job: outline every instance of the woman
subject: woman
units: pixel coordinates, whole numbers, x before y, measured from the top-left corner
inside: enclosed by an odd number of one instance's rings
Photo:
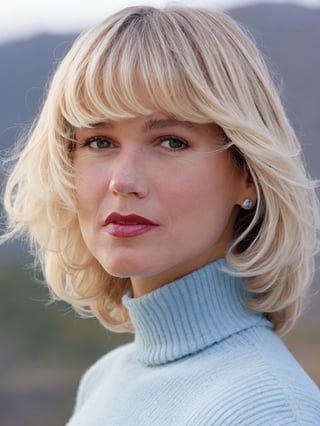
[[[314,256],[318,247],[318,208],[312,181],[307,176],[300,157],[300,145],[286,117],[275,89],[259,53],[250,38],[225,14],[200,9],[173,7],[159,9],[148,7],[131,7],[118,12],[79,37],[56,71],[40,116],[7,184],[5,203],[10,220],[9,236],[27,233],[54,297],[68,301],[80,312],[93,313],[105,327],[118,331],[135,331],[135,341],[106,355],[85,374],[79,389],[75,411],[68,425],[315,425],[320,423],[320,391],[286,349],[277,335],[283,335],[293,326],[301,310],[303,298],[313,276]]]

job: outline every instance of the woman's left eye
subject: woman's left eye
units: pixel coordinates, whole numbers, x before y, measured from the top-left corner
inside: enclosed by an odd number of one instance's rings
[[[160,145],[170,150],[176,151],[185,149],[189,147],[188,143],[178,138],[174,137],[164,137],[166,138],[162,138]]]

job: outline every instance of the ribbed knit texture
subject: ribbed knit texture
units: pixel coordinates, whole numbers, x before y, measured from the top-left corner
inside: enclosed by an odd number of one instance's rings
[[[237,425],[247,426],[262,425],[320,425],[320,391],[294,359],[271,329],[271,324],[260,314],[249,312],[243,302],[247,296],[242,287],[242,279],[227,274],[220,269],[228,265],[222,259],[142,297],[134,299],[127,294],[123,298],[123,303],[128,309],[136,331],[135,341],[113,351],[102,358],[84,375],[79,388],[75,412],[67,426],[94,426],[111,425],[158,426]]]
[[[126,294],[123,299],[123,303],[129,310],[131,319],[136,329],[136,346],[139,359],[149,365],[154,365],[166,363],[201,350],[241,330],[252,326],[264,320],[260,315],[253,315],[244,308],[244,298],[245,294],[242,288],[242,279],[234,276],[221,273],[221,267],[227,266],[225,260],[221,260],[209,267],[205,267],[177,280],[172,284],[166,286],[137,299],[132,299]],[[265,321],[265,325],[270,325]]]

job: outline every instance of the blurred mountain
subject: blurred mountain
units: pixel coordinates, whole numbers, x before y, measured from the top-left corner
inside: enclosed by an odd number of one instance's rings
[[[296,5],[286,4],[272,5],[266,3],[250,7],[235,9],[231,10],[231,15],[239,22],[243,23],[250,30],[263,53],[270,70],[277,84],[290,119],[304,147],[307,163],[313,176],[320,178],[319,160],[320,156],[320,86],[319,82],[320,68],[320,9],[304,8]]]
[[[11,145],[18,135],[20,131],[27,127],[32,121],[40,107],[44,88],[47,81],[50,77],[59,61],[70,47],[75,36],[69,35],[57,35],[43,34],[33,38],[0,45],[0,56],[1,60],[0,75],[0,149],[2,150]]]

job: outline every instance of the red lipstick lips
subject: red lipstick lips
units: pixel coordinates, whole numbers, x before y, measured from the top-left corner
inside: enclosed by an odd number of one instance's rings
[[[104,223],[104,227],[109,234],[115,237],[124,238],[134,237],[145,233],[153,229],[158,226],[157,224],[144,217],[135,214],[125,215],[125,216],[115,212],[108,215]]]

